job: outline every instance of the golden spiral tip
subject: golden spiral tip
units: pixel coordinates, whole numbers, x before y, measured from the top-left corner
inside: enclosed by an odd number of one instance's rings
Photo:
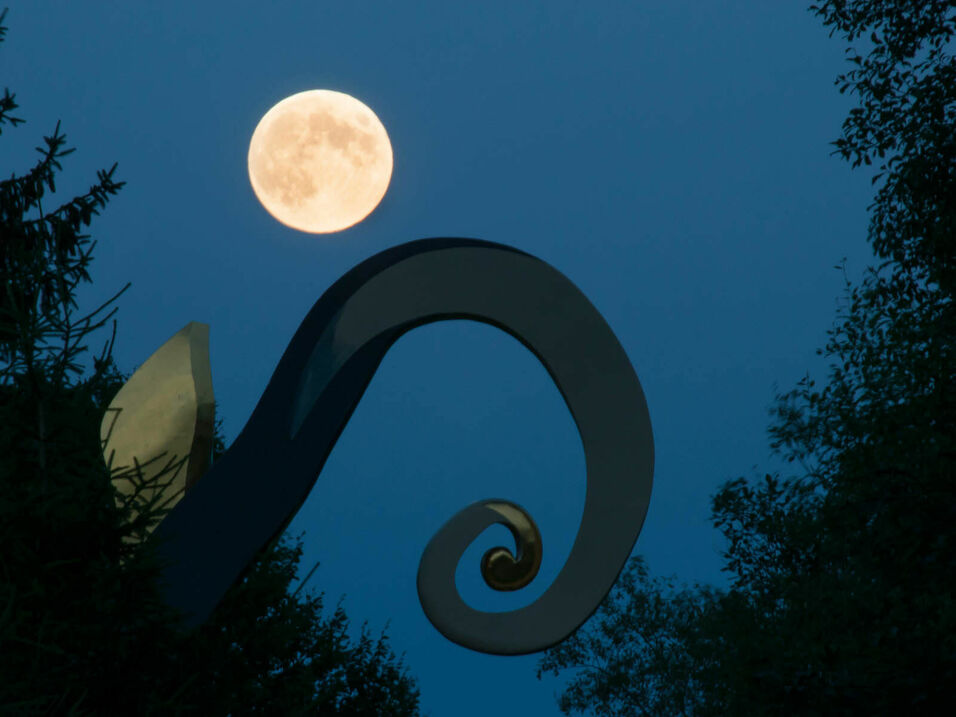
[[[486,502],[485,506],[497,512],[502,518],[497,522],[506,526],[514,537],[518,557],[505,547],[494,547],[486,551],[481,561],[481,573],[486,583],[493,589],[500,591],[513,591],[523,588],[535,578],[541,565],[543,550],[540,532],[530,515],[521,507],[511,502],[498,500]]]

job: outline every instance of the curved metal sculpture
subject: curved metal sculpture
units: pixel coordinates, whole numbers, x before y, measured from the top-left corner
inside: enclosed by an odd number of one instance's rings
[[[160,524],[153,536],[166,563],[163,583],[167,601],[186,614],[187,624],[199,625],[258,554],[287,525],[307,497],[326,460],[389,347],[406,331],[426,323],[450,319],[468,319],[491,324],[513,335],[539,358],[560,390],[578,428],[585,453],[587,484],[582,522],[568,559],[552,585],[530,605],[507,613],[482,612],[469,607],[456,591],[455,570],[464,550],[484,530],[495,523],[507,526],[516,538],[517,556],[502,547],[488,551],[481,562],[486,581],[497,589],[517,589],[531,580],[540,564],[540,535],[524,509],[500,498],[476,502],[452,517],[429,542],[420,561],[417,585],[422,608],[435,627],[455,643],[486,653],[518,655],[545,649],[565,639],[590,616],[613,585],[640,532],[649,505],[653,468],[653,441],[645,397],[627,356],[601,315],[566,277],[539,259],[507,246],[471,239],[425,239],[394,247],[366,260],[339,279],[314,305],[294,335],[249,421],[229,449]]]

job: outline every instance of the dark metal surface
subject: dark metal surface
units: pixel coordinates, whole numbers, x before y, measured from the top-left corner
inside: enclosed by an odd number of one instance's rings
[[[428,543],[419,566],[418,589],[423,609],[436,628],[453,641],[476,650],[498,654],[521,654],[542,650],[566,638],[591,615],[613,584],[640,533],[649,503],[653,469],[653,441],[645,398],[627,355],[600,314],[567,278],[537,258],[503,245],[471,239],[425,239],[394,247],[361,263],[333,285],[311,309],[288,346],[249,421],[232,446],[165,519],[153,535],[166,565],[163,584],[167,602],[186,613],[188,625],[201,624],[262,548],[281,533],[307,497],[326,460],[389,347],[404,333],[421,324],[450,319],[469,319],[494,325],[516,337],[540,359],[564,397],[582,438],[587,470],[587,489],[582,523],[567,561],[552,585],[533,604],[507,613],[476,611],[462,601],[455,586],[455,568],[466,547],[489,526],[498,522],[527,535],[510,511],[522,509],[501,499],[476,502],[451,518]]]

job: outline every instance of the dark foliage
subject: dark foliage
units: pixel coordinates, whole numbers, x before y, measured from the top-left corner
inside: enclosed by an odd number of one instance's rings
[[[103,171],[87,193],[47,211],[61,159],[71,152],[58,126],[39,149],[41,158],[29,172],[0,182],[0,270],[3,280],[0,302],[0,714],[210,715],[278,714],[417,715],[418,690],[383,635],[375,639],[363,628],[357,638],[351,638],[348,619],[340,606],[326,617],[321,595],[298,589],[290,593],[302,554],[301,539],[284,539],[269,548],[228,595],[207,624],[190,634],[177,629],[178,617],[158,598],[156,563],[148,545],[128,539],[140,530],[131,524],[129,510],[117,507],[113,485],[101,452],[98,429],[107,404],[125,379],[111,359],[112,339],[83,366],[90,335],[108,323],[116,297],[86,317],[76,315],[75,287],[87,280],[94,243],[82,231],[123,185],[113,179],[116,167]],[[17,126],[15,96],[7,90],[0,101],[0,125]],[[215,454],[224,450],[222,436],[216,432]],[[142,520],[159,520],[161,513],[141,515]]]
[[[548,671],[554,675],[571,668],[581,671],[559,698],[560,709],[567,714],[576,712],[608,716],[643,714],[672,715],[696,713],[705,705],[700,686],[706,671],[713,668],[703,653],[693,653],[689,648],[705,641],[701,620],[709,601],[717,598],[717,592],[699,584],[692,589],[677,589],[673,579],[651,578],[644,560],[638,557],[629,562],[612,591],[588,626],[546,653],[538,666],[538,678]]]
[[[956,277],[952,244],[956,206],[956,58],[951,45],[956,28],[956,5],[950,0],[826,0],[809,8],[834,33],[848,42],[847,57],[852,68],[835,80],[841,93],[854,93],[860,100],[843,123],[843,136],[834,143],[839,154],[856,166],[880,163],[873,182],[883,181],[871,206],[870,240],[878,257],[892,260],[897,266],[939,286],[952,298]],[[861,45],[869,49],[865,54],[858,49]]]
[[[855,166],[881,161],[869,235],[877,256],[885,260],[856,286],[847,280],[845,298],[824,349],[830,371],[821,389],[807,376],[791,391],[777,395],[769,431],[772,448],[798,469],[794,475],[730,480],[713,497],[713,522],[728,541],[723,559],[732,584],[726,591],[697,586],[679,591],[636,568],[625,574],[596,619],[570,641],[548,653],[541,665],[545,671],[580,670],[561,700],[562,710],[608,714],[779,715],[948,714],[956,671],[956,392],[954,284],[956,205],[954,134],[956,115],[956,64],[952,52],[956,7],[952,1],[829,0],[811,8],[835,34],[869,47],[868,54],[847,50],[852,69],[837,80],[841,91],[856,93],[861,103],[846,118],[836,152]]]

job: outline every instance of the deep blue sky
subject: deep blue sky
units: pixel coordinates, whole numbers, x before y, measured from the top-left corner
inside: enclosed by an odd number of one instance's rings
[[[242,428],[301,318],[327,287],[357,262],[389,246],[425,236],[472,236],[514,245],[551,263],[575,282],[601,311],[625,347],[646,392],[655,436],[656,466],[653,499],[636,551],[646,556],[654,573],[721,583],[719,537],[709,524],[709,497],[725,479],[774,468],[765,433],[774,384],[787,389],[807,371],[820,377],[824,365],[814,354],[832,321],[843,278],[833,267],[845,255],[854,279],[871,260],[865,237],[869,180],[829,154],[849,104],[832,85],[843,66],[843,49],[799,3],[699,0],[661,2],[353,2],[72,2],[13,2],[1,54],[2,82],[16,92],[26,126],[4,133],[0,154],[6,172],[25,170],[59,118],[77,152],[65,160],[60,197],[86,191],[96,170],[116,162],[127,186],[93,225],[97,246],[93,287],[80,295],[87,309],[131,279],[133,286],[121,301],[116,359],[129,371],[191,319],[210,323],[214,389],[229,440]],[[306,531],[303,571],[322,561],[313,583],[377,633],[384,625],[421,685],[423,710],[433,715],[558,714],[553,697],[561,681],[534,679],[536,659],[482,656],[449,643],[430,626],[416,601],[415,578],[420,553],[436,528],[477,498],[506,497],[527,506],[542,530],[546,554],[541,574],[525,596],[488,595],[478,576],[478,556],[505,535],[487,533],[466,555],[460,567],[463,594],[478,607],[500,609],[530,602],[555,576],[570,548],[583,505],[584,459],[572,420],[544,369],[517,341],[486,325],[452,322],[417,329],[399,341],[387,356],[290,531]],[[371,106],[387,127],[396,156],[392,184],[382,204],[365,223],[333,236],[301,234],[274,221],[255,200],[246,175],[247,143],[261,115],[284,96],[315,87],[346,91]]]

